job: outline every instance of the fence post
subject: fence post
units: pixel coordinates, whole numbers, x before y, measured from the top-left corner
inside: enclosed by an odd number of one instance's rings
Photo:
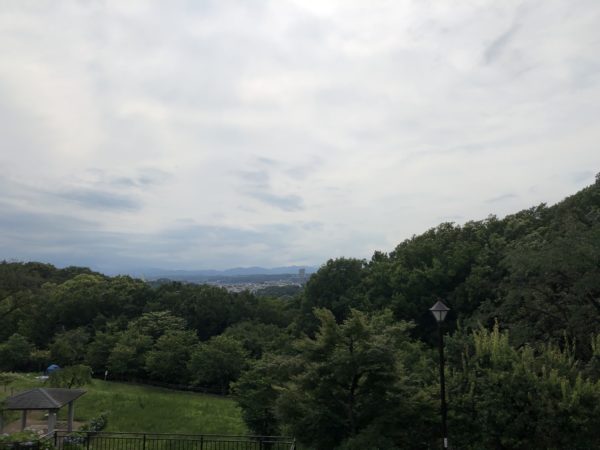
[[[57,431],[55,429],[53,432],[54,443],[54,447],[57,447],[58,441]]]
[[[91,436],[89,432],[87,432],[86,435],[86,449],[89,450],[90,446]]]
[[[203,443],[204,439],[204,438],[203,434],[200,438],[200,450],[203,450],[204,446],[203,444],[204,442]]]
[[[146,434],[144,434],[143,437],[143,450],[147,449],[146,448]]]

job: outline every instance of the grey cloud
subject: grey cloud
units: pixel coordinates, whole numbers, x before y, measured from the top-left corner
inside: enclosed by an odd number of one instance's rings
[[[139,173],[134,176],[127,176],[107,177],[107,184],[119,187],[146,187],[159,185],[165,182],[170,176],[167,172],[159,169],[144,169],[139,171]]]
[[[116,254],[126,251],[132,241],[116,233],[109,233],[102,230],[100,225],[96,222],[69,215],[27,211],[6,203],[0,203],[0,258],[8,258],[24,260],[39,260],[46,261],[59,265],[82,265],[93,266],[102,261],[116,260]]]
[[[155,233],[113,232],[104,231],[100,223],[73,216],[39,212],[30,212],[4,202],[0,202],[0,259],[33,260],[44,260],[60,266],[75,264],[87,266],[112,273],[152,265],[159,267],[228,267],[235,261],[241,264],[270,264],[276,253],[280,256],[290,234],[303,230],[303,224],[269,224],[250,229],[222,226],[179,222]],[[257,245],[264,250],[264,254],[256,255]]]
[[[488,203],[496,203],[517,198],[517,195],[516,195],[512,193],[508,193],[495,197],[491,198],[486,201]]]
[[[75,188],[55,193],[56,197],[75,202],[84,207],[93,209],[114,210],[126,210],[133,211],[141,209],[142,205],[141,201],[131,196],[86,188]]]
[[[257,161],[260,163],[271,166],[277,166],[281,164],[277,161],[271,158],[261,157],[257,157]]]
[[[446,223],[448,222],[453,223],[458,221],[462,221],[464,218],[463,216],[459,215],[449,215],[447,216],[442,216],[438,217],[438,220],[441,222]]]
[[[269,185],[269,173],[265,170],[257,170],[253,171],[239,171],[238,174],[240,177],[250,185],[254,187],[267,188]]]
[[[312,174],[316,172],[323,163],[320,158],[314,158],[305,164],[295,165],[289,168],[285,171],[289,176],[297,180],[304,180]]]
[[[73,231],[73,229],[82,230],[89,229],[99,224],[95,222],[66,215],[45,213],[36,213],[23,210],[4,202],[0,202],[0,229],[2,229],[4,237],[8,234],[15,237],[19,234],[27,233],[27,239],[39,239],[44,236],[61,234],[67,230]],[[65,227],[67,223],[71,225]]]
[[[237,176],[243,181],[240,192],[265,204],[287,212],[299,211],[304,209],[303,199],[299,195],[293,194],[283,194],[275,193],[270,183],[270,175],[269,171],[263,168],[253,170],[237,171]],[[275,167],[279,165],[278,161],[272,160],[267,161],[269,162],[259,161],[260,166],[265,165]],[[282,170],[278,168],[274,170]]]
[[[279,195],[267,192],[249,192],[248,195],[269,205],[280,209],[284,211],[292,212],[293,211],[299,211],[304,209],[303,200],[299,195]]]
[[[492,42],[488,45],[484,52],[484,60],[486,64],[490,64],[495,61],[509,44],[512,39],[513,39],[519,28],[517,24],[513,24],[511,27],[500,35]]]
[[[568,175],[573,182],[577,183],[584,182],[589,182],[589,183],[593,182],[595,174],[591,171],[580,171],[578,172],[574,172]]]

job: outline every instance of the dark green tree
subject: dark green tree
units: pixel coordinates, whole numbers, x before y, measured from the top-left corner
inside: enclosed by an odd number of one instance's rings
[[[154,346],[146,355],[146,369],[150,377],[154,379],[171,383],[186,384],[189,380],[189,375],[187,367],[191,357],[191,353],[198,343],[198,339],[194,331],[171,330],[159,337]]]
[[[290,361],[286,357],[267,355],[265,357],[251,364],[250,369],[242,373],[237,382],[233,383],[232,389],[241,408],[244,421],[250,430],[257,435],[269,436],[280,435],[281,431],[276,413],[276,403],[284,383],[288,379],[287,367]]]
[[[461,367],[451,370],[449,380],[449,418],[450,440],[457,449],[593,449],[600,441],[600,384],[582,377],[571,346],[567,345],[562,349],[548,344],[538,356],[528,345],[517,350],[510,345],[508,333],[501,333],[497,325],[492,331],[482,329],[474,333],[470,344],[464,348]]]
[[[80,327],[75,329],[56,334],[50,347],[50,355],[53,362],[63,366],[69,366],[78,364],[84,361],[87,345],[90,339],[90,334],[85,328]]]
[[[88,344],[85,355],[85,362],[92,368],[94,372],[104,372],[108,367],[109,358],[111,353],[118,341],[120,335],[115,330],[105,331],[106,332],[101,331],[97,332],[92,342]]]
[[[281,424],[305,444],[318,450],[373,448],[428,448],[432,435],[431,424],[434,410],[431,392],[416,383],[404,363],[414,349],[408,338],[409,326],[405,323],[396,323],[389,311],[367,315],[354,309],[340,326],[330,311],[322,309],[314,311],[321,323],[315,339],[306,338],[298,343],[299,354],[295,359],[295,368],[277,401],[277,414]]]
[[[301,312],[299,328],[311,334],[317,330],[319,323],[313,313],[313,308],[325,308],[331,311],[338,322],[342,322],[350,313],[351,308],[366,310],[371,309],[363,290],[362,282],[365,275],[365,261],[351,258],[339,258],[330,260],[311,276],[301,298]]]
[[[69,389],[83,386],[92,382],[92,370],[89,366],[83,365],[75,365],[73,366],[64,367],[58,370],[53,371],[50,375],[48,381],[51,387],[62,388],[67,388]]]
[[[223,335],[230,337],[240,342],[248,353],[250,357],[260,359],[264,353],[271,352],[279,352],[286,349],[292,341],[291,337],[288,331],[277,326],[253,321],[244,321],[236,324],[226,329]]]
[[[153,340],[151,336],[140,333],[134,329],[130,328],[120,334],[118,339],[108,358],[108,368],[110,372],[120,378],[133,378],[146,376],[145,367],[146,353],[152,348]]]
[[[8,338],[8,340],[0,345],[0,370],[7,371],[13,371],[26,370],[30,361],[30,355],[34,348],[27,338],[19,334],[16,333]]]
[[[236,381],[247,364],[247,353],[238,341],[230,337],[222,335],[211,338],[209,341],[202,343],[193,351],[189,365],[190,374],[196,385],[208,387],[214,387],[218,388],[220,393],[225,394],[229,392],[229,386],[231,382]]]

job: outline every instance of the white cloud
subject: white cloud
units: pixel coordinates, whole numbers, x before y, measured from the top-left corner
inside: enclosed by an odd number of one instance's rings
[[[73,261],[118,266],[145,263],[191,268],[251,264],[319,263],[337,255],[368,257],[375,249],[388,250],[403,239],[450,218],[461,221],[515,211],[540,202],[552,203],[592,182],[600,164],[598,117],[600,110],[599,64],[596,57],[600,5],[595,0],[503,2],[343,1],[270,1],[254,2],[16,2],[0,6],[0,165],[3,169],[0,213],[50,224],[53,231],[24,245],[33,228],[2,222],[12,237],[0,257],[44,259],[67,262],[70,252],[57,251],[57,242],[69,250],[69,230],[60,235],[59,219],[84,224],[74,236]],[[221,230],[199,240],[187,232],[163,239],[165,230],[179,229],[183,223],[201,230]],[[86,247],[96,233],[104,237]]]

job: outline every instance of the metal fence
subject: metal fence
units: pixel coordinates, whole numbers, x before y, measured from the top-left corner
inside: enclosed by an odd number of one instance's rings
[[[12,442],[0,441],[0,450],[39,450],[44,448],[40,441],[24,442]]]
[[[297,450],[294,439],[284,437],[262,436],[199,435],[161,434],[126,433],[86,432],[69,433],[57,430],[54,434],[47,436],[57,450]]]

